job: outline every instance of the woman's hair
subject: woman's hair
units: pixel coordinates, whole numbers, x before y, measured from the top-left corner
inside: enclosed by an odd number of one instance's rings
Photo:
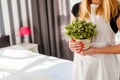
[[[116,16],[117,15],[118,15],[120,8],[120,1],[118,0],[101,0],[101,4],[99,6],[96,10],[96,12],[95,10],[96,15],[102,15],[105,20],[108,21],[112,18]],[[91,17],[90,16],[91,11],[90,6],[91,3],[92,5],[92,0],[83,0],[80,6],[80,12],[79,10],[80,19],[87,18]]]

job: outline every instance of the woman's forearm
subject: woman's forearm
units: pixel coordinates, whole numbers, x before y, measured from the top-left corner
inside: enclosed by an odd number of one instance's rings
[[[116,45],[102,48],[94,48],[93,51],[94,54],[120,54],[120,44],[118,45]]]

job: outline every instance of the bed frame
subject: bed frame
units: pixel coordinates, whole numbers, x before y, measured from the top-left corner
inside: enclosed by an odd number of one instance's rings
[[[8,35],[6,36],[4,36],[0,37],[0,48],[10,46],[10,40]]]

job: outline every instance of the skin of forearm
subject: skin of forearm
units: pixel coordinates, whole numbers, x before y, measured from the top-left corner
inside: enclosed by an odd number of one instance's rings
[[[109,46],[110,47],[98,48],[94,48],[93,51],[94,54],[100,54],[98,53],[103,54],[120,54],[120,43],[119,45]]]

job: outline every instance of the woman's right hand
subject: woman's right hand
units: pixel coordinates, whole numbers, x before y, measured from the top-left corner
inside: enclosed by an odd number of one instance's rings
[[[84,48],[84,44],[82,42],[76,41],[73,39],[69,39],[69,47],[72,52],[81,53],[82,49]]]

